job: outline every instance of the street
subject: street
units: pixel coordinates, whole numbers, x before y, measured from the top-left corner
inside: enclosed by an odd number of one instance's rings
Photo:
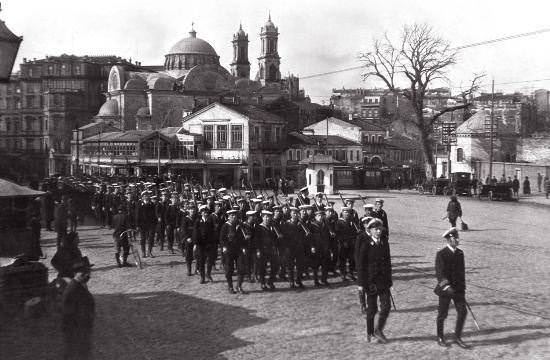
[[[338,278],[330,277],[331,288],[314,288],[311,280],[305,282],[306,290],[291,290],[286,283],[278,282],[276,292],[261,292],[259,284],[243,284],[248,295],[231,295],[227,293],[225,279],[219,266],[213,277],[216,282],[200,285],[197,276],[187,277],[183,257],[154,249],[155,258],[146,258],[144,269],[116,268],[111,230],[86,225],[79,230],[81,251],[95,264],[89,286],[96,301],[97,310],[94,334],[95,359],[363,359],[374,356],[378,359],[546,359],[550,357],[550,245],[547,235],[550,231],[550,206],[544,205],[459,198],[470,231],[460,233],[461,247],[465,253],[466,267],[467,298],[482,330],[477,331],[469,313],[463,338],[473,349],[464,350],[455,345],[447,349],[440,348],[435,341],[435,322],[438,298],[433,292],[435,284],[434,262],[436,251],[447,244],[441,235],[450,225],[444,217],[448,198],[399,192],[343,191],[349,195],[367,194],[370,203],[377,197],[384,197],[389,220],[396,311],[391,312],[385,332],[390,341],[385,345],[366,342],[365,320],[361,315],[354,284],[341,282]],[[49,316],[36,320],[17,319],[0,327],[0,359],[58,359],[62,349],[59,326]],[[42,247],[48,255],[47,266],[55,251],[55,232],[42,232]],[[454,328],[455,310],[451,305],[445,331],[450,339]],[[354,206],[362,214],[362,204],[359,200]],[[335,197],[338,212],[341,204]],[[50,280],[56,275],[51,269]]]

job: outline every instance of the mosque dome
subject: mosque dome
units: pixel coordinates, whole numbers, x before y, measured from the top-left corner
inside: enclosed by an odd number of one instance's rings
[[[206,41],[196,37],[196,31],[193,29],[189,32],[190,36],[179,41],[173,46],[165,57],[165,70],[180,70],[184,69],[188,70],[197,65],[210,64],[219,64],[219,57],[213,47]]]
[[[117,100],[113,99],[109,99],[102,105],[99,111],[98,116],[117,116],[119,113],[118,103]]]
[[[192,30],[189,34],[191,36],[178,41],[175,45],[174,44],[167,55],[178,54],[200,54],[205,55],[218,56],[216,52],[212,46],[206,41],[202,39],[196,37],[196,31]]]

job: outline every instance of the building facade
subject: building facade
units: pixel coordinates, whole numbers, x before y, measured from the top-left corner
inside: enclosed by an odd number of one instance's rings
[[[10,174],[16,177],[35,175],[39,177],[55,173],[68,173],[70,168],[70,144],[72,131],[77,127],[89,123],[104,101],[102,93],[106,89],[109,70],[115,64],[132,68],[136,66],[123,59],[113,56],[82,56],[62,55],[30,60],[24,59],[19,72],[6,84],[0,84],[0,164],[0,170],[5,175]]]

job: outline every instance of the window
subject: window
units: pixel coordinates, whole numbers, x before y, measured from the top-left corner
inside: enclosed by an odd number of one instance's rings
[[[312,184],[311,173],[308,175],[308,185],[311,185]]]
[[[310,156],[310,150],[307,150],[306,153],[306,158],[309,158]]]
[[[272,130],[271,126],[267,125],[266,126],[264,130],[264,143],[272,143]]]
[[[75,65],[74,70],[75,74],[77,75],[81,75],[81,69],[80,65]]]
[[[204,125],[203,131],[205,140],[205,147],[207,148],[211,148],[213,147],[214,137],[214,132],[213,125]]]
[[[280,143],[281,137],[281,128],[279,127],[275,127],[275,143],[278,144]]]
[[[253,131],[254,129],[253,133],[252,138],[254,142],[256,142],[260,141],[260,130],[259,126],[254,126]]]
[[[226,149],[227,147],[227,130],[228,126],[226,125],[217,125],[217,139],[216,148],[221,149]]]
[[[53,65],[50,65],[47,67],[47,71],[48,75],[53,75]]]
[[[243,126],[241,125],[232,125],[231,128],[231,148],[234,149],[242,149],[243,130]]]
[[[457,148],[457,162],[462,162],[464,159],[463,149],[461,148]]]
[[[288,150],[288,160],[293,160],[293,150]]]
[[[360,151],[358,149],[356,152],[356,161],[359,162],[360,155]]]
[[[297,150],[296,155],[296,160],[299,161],[301,160],[301,150]]]

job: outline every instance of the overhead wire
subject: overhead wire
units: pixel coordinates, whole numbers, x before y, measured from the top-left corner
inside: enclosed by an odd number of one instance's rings
[[[545,33],[550,32],[550,28],[547,28],[529,32],[511,35],[499,38],[487,40],[479,42],[473,43],[451,48],[451,50],[460,50],[468,48],[486,45],[509,40]],[[356,66],[332,71],[315,74],[300,77],[300,80],[305,80],[318,77],[330,75],[338,73],[346,72],[368,67],[365,65]]]

